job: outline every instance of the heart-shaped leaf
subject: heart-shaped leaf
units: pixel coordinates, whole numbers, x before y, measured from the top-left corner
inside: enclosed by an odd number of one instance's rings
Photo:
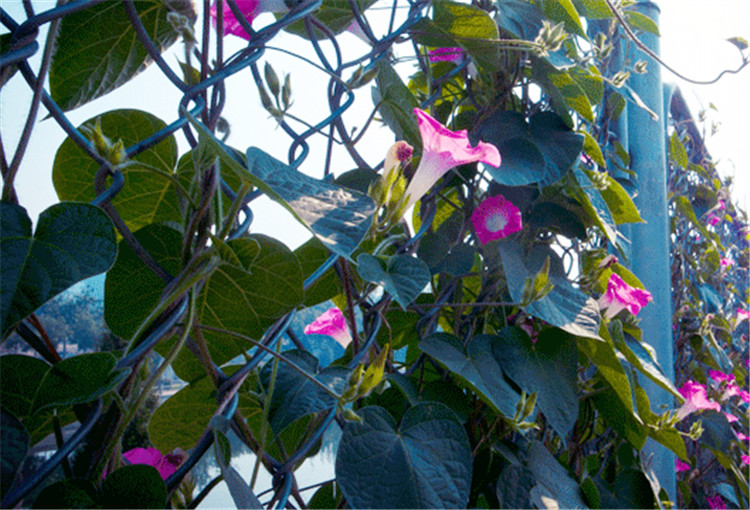
[[[124,179],[123,188],[111,202],[131,230],[135,231],[146,225],[163,221],[180,222],[182,217],[176,192],[171,177],[177,162],[177,144],[174,136],[169,136],[158,144],[136,155],[121,169]],[[71,138],[66,138],[56,153],[52,174],[54,186],[60,200],[89,202],[97,196],[94,183],[100,165],[89,156]],[[167,126],[165,122],[149,113],[129,108],[107,112],[84,122],[79,128],[93,128],[99,118],[103,134],[114,144],[120,139],[126,148],[141,141]]]
[[[354,508],[465,508],[468,502],[472,476],[472,462],[470,444],[465,430],[454,413],[444,405],[437,403],[420,403],[410,408],[404,415],[399,426],[385,409],[375,406],[363,408],[356,413],[362,418],[362,422],[349,422],[344,429],[336,459],[336,476],[347,502]]]
[[[50,67],[49,79],[52,98],[64,110],[70,110],[105,94],[122,85],[148,66],[150,62],[147,51],[140,41],[123,5],[118,2],[102,2],[63,16],[56,42],[56,51]],[[159,50],[163,51],[178,39],[179,33],[173,24],[168,21],[168,14],[174,10],[190,19],[192,24],[195,20],[192,2],[165,2],[161,0],[138,0],[133,4],[146,31]]]
[[[0,446],[2,453],[0,460],[0,496],[4,495],[11,487],[16,475],[17,470],[21,465],[26,457],[29,446],[30,439],[28,434],[22,423],[14,416],[2,408],[0,416]]]
[[[509,418],[514,416],[520,396],[504,378],[501,369],[493,355],[493,344],[501,339],[490,335],[479,335],[471,339],[465,347],[457,337],[444,333],[436,333],[424,339],[419,345],[420,350],[432,357],[469,385],[491,407],[497,412]]]
[[[54,205],[41,213],[33,237],[31,231],[31,222],[24,208],[3,201],[0,205],[0,258],[2,262],[2,277],[0,285],[0,332],[4,338],[12,327],[54,296],[81,280],[108,270],[114,261],[117,251],[115,235],[111,222],[104,212],[97,207],[79,203],[62,203]]]
[[[155,467],[149,465],[137,464],[120,468],[109,475],[102,484],[100,502],[103,508],[134,508],[151,509],[164,508],[167,498],[166,485]]]
[[[578,416],[577,351],[574,338],[556,329],[546,329],[539,334],[536,343],[532,343],[527,334],[518,328],[506,327],[499,332],[500,341],[494,342],[492,346],[493,354],[502,371],[520,387],[529,393],[537,392],[537,404],[553,428],[563,437],[571,430]]]
[[[535,492],[539,495],[544,494],[546,498],[551,498],[551,502],[556,502],[557,506],[536,505],[540,508],[588,508],[582,498],[578,483],[571,477],[565,469],[541,442],[534,440],[531,444],[528,451],[527,466],[532,472],[538,482],[536,487],[541,490]],[[532,502],[537,503],[534,499],[534,491],[532,491]]]
[[[600,317],[598,305],[593,299],[574,287],[566,278],[558,255],[551,250],[543,247],[534,248],[526,258],[519,243],[511,239],[504,239],[498,243],[504,271],[508,282],[509,291],[514,301],[520,303],[523,299],[524,284],[527,278],[536,274],[548,256],[551,262],[549,278],[554,285],[553,289],[544,297],[531,303],[524,308],[526,312],[574,335],[602,340],[598,334]]]
[[[376,64],[378,71],[376,79],[377,87],[372,87],[372,98],[374,104],[379,105],[378,109],[385,123],[394,133],[397,139],[406,141],[415,148],[421,146],[421,136],[413,114],[414,108],[418,107],[419,103],[409,87],[405,85],[398,74],[387,60],[383,59]]]
[[[357,260],[359,275],[365,280],[382,286],[404,309],[413,302],[430,282],[430,271],[427,265],[419,259],[405,255],[392,256],[386,261],[366,253],[361,253]]]
[[[61,508],[99,508],[96,489],[89,480],[81,479],[67,479],[50,484],[44,488],[35,499],[33,508],[38,509]]]
[[[312,381],[309,377],[313,377],[336,393],[340,394],[346,385],[349,373],[342,367],[329,367],[318,372],[318,360],[310,354],[302,351],[293,350],[284,352],[284,356],[305,372],[305,374],[283,362],[280,362],[276,374],[276,379],[268,415],[269,421],[272,429],[277,436],[289,425],[303,416],[333,408],[336,404],[336,399],[328,392]],[[261,369],[260,380],[264,388],[269,388],[273,366],[273,362],[269,362]]]
[[[327,27],[336,35],[345,32],[350,26],[355,18],[350,4],[348,0],[323,0],[319,8],[314,14],[317,20],[323,23]],[[304,21],[298,21],[285,26],[283,30],[307,39],[310,37],[305,26]],[[356,0],[360,12],[363,13],[377,0]],[[324,39],[328,36],[319,29],[313,28],[316,39]],[[285,14],[276,14],[277,19],[281,19]]]

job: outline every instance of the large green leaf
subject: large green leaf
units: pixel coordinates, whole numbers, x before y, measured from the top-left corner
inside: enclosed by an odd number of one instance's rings
[[[354,508],[464,508],[468,502],[472,476],[472,464],[470,444],[463,426],[451,410],[439,403],[420,403],[409,409],[404,415],[399,426],[385,409],[375,406],[363,408],[357,412],[363,421],[346,423],[338,450],[336,461],[336,476],[347,502]]]
[[[631,408],[626,408],[617,394],[610,384],[604,380],[600,380],[596,387],[597,391],[592,398],[596,408],[604,419],[606,423],[614,429],[617,433],[631,444],[636,450],[640,450],[645,443],[648,436],[648,429],[643,423],[639,416],[635,414]]]
[[[617,244],[617,233],[615,229],[615,221],[609,208],[600,191],[597,189],[589,176],[583,169],[577,167],[572,171],[578,185],[576,192],[576,198],[581,204],[588,215],[588,219],[591,224],[595,225],[606,235],[608,240],[613,244]]]
[[[177,146],[175,137],[171,135],[158,144],[133,157],[121,170],[124,177],[124,186],[112,202],[127,226],[134,231],[148,224],[163,221],[182,221],[176,192],[171,177],[177,161]],[[97,195],[94,184],[100,165],[90,157],[70,138],[66,138],[57,151],[52,172],[53,183],[60,200],[81,201],[92,201]],[[122,109],[108,112],[85,121],[79,128],[94,128],[98,117],[104,135],[113,143],[119,140],[127,147],[147,138],[167,125],[152,114],[138,110]]]
[[[332,266],[318,278],[305,292],[304,305],[308,307],[324,302],[343,292],[343,286]],[[313,237],[293,251],[300,263],[305,279],[311,276],[330,256],[330,252],[317,238]]]
[[[504,378],[501,368],[493,355],[493,345],[502,341],[499,337],[488,335],[479,335],[472,338],[465,347],[457,337],[444,333],[434,333],[420,342],[419,347],[423,352],[431,356],[441,364],[466,383],[493,409],[506,417],[511,418],[515,415],[517,403],[520,396]]]
[[[527,466],[532,472],[536,478],[538,483],[532,492],[532,502],[539,508],[588,508],[581,496],[581,492],[577,482],[571,477],[565,469],[541,442],[535,440],[530,444],[528,452]],[[552,502],[556,502],[556,506],[547,506]],[[540,504],[543,499],[547,499],[546,504]]]
[[[116,262],[106,276],[104,291],[104,316],[109,329],[116,335],[123,338],[130,338],[157,303],[167,283],[152,271],[129,246],[127,242],[121,240]],[[175,230],[165,226],[153,224],[136,231],[134,236],[141,245],[162,268],[172,275],[177,275],[180,270],[180,255],[182,248],[182,235]]]
[[[615,224],[636,223],[645,221],[640,216],[639,212],[628,192],[610,175],[606,173],[595,173],[587,170],[583,170],[592,182],[596,182],[600,184],[599,191],[606,204]]]
[[[354,20],[354,15],[349,0],[323,0],[320,7],[313,15],[336,35],[337,35],[347,30]],[[285,26],[284,30],[309,40],[308,32],[305,27],[304,21],[298,21]],[[360,12],[363,13],[377,0],[356,0]],[[327,38],[326,34],[316,28],[313,29],[316,39],[323,39]],[[281,19],[285,14],[276,14],[277,19]],[[295,3],[291,2],[286,5]]]
[[[187,451],[193,448],[205,430],[213,416],[217,412],[216,389],[209,377],[205,376],[192,382],[164,401],[156,410],[150,419],[148,427],[149,437],[154,446],[162,452],[172,452],[176,447]],[[254,389],[254,378],[252,383],[246,382],[238,393],[238,409],[246,419],[256,413],[263,412],[257,400],[249,391]],[[222,369],[225,374],[232,375],[239,366],[229,366]]]
[[[538,4],[522,0],[505,0],[496,4],[497,12],[495,16],[498,25],[501,29],[518,38],[530,41],[534,40],[538,34],[541,27],[544,16]]]
[[[109,219],[101,209],[87,204],[73,203],[61,203],[52,206],[40,214],[36,230],[32,236],[31,223],[24,208],[3,201],[0,205],[0,258],[2,262],[2,277],[0,285],[0,334],[4,337],[13,326],[50,299],[79,281],[107,270],[111,267],[116,255],[116,243],[114,230]]]
[[[282,242],[260,234],[248,236],[226,242],[228,250],[219,266],[206,281],[198,300],[197,309],[200,324],[235,332],[259,340],[268,328],[278,319],[301,303],[303,298],[303,277],[300,265],[293,253]],[[232,335],[205,330],[203,334],[213,361],[220,365],[249,350],[253,345]],[[188,349],[183,349],[173,364],[176,373],[184,380],[189,381],[204,374],[205,370]],[[171,343],[158,347],[166,350]]]
[[[38,509],[67,508],[73,509],[76,508],[100,508],[97,501],[98,497],[96,489],[89,480],[76,478],[63,480],[50,484],[41,491],[34,501],[33,508]]]
[[[70,110],[107,93],[122,85],[148,66],[150,60],[146,50],[139,40],[122,3],[118,2],[102,2],[63,17],[56,41],[56,49],[49,72],[50,91],[53,99],[65,110]],[[173,10],[195,21],[192,2],[176,0],[135,0],[134,5],[146,31],[161,52],[176,41],[179,34],[166,17]]]
[[[102,483],[100,501],[103,508],[139,508],[143,509],[152,508],[164,508],[167,500],[167,492],[165,484],[155,467],[148,465],[130,465],[118,469],[109,475]]]
[[[515,302],[522,303],[525,280],[537,274],[548,256],[551,263],[549,278],[554,285],[553,289],[544,297],[527,305],[524,309],[530,314],[576,336],[600,339],[598,332],[600,317],[597,302],[575,287],[567,280],[558,255],[547,247],[537,246],[529,253],[528,257],[524,255],[521,245],[512,239],[504,239],[498,245],[510,294]]]
[[[0,412],[0,451],[2,451],[2,458],[0,458],[0,496],[5,495],[12,485],[18,469],[21,465],[26,457],[29,445],[30,438],[22,423],[16,417],[2,409]]]
[[[203,124],[185,112],[188,119],[198,131],[201,142],[209,145],[216,153],[229,171],[233,172],[243,180],[255,186],[290,212],[294,218],[309,230],[331,251],[347,259],[365,237],[371,225],[376,206],[373,200],[365,195],[328,182],[310,177],[272,157],[258,148],[251,147],[246,150],[247,166],[239,162],[232,154],[230,149],[212,135]]]
[[[580,16],[571,0],[542,0],[542,7],[545,14],[552,22],[563,22],[567,31],[581,37],[586,38],[586,34],[581,23]]]
[[[606,328],[603,325],[600,329],[601,336],[605,341],[603,342],[588,338],[578,338],[577,343],[578,349],[587,356],[590,361],[595,364],[602,377],[607,380],[617,394],[625,408],[632,410],[635,409],[630,382],[624,368],[617,355],[617,352]]]
[[[528,335],[519,328],[507,327],[498,332],[500,340],[493,343],[492,348],[494,357],[504,374],[528,393],[537,392],[537,405],[554,429],[563,437],[571,430],[578,416],[577,352],[574,338],[558,330],[548,328],[539,334],[536,343],[532,343]]]
[[[309,377],[314,377],[321,383],[336,393],[340,394],[346,385],[348,378],[348,371],[342,367],[329,367],[319,371],[318,360],[310,354],[302,351],[291,350],[284,353],[286,357],[306,373],[306,375],[282,361],[278,366],[273,394],[270,404],[268,417],[272,429],[277,436],[289,425],[304,416],[333,408],[336,404],[336,399],[328,392],[312,381]],[[260,380],[264,388],[269,388],[273,366],[273,362],[269,362],[261,369]]]
[[[497,169],[486,167],[496,181],[502,184],[515,186],[542,181],[549,183],[555,182],[563,176],[577,160],[583,147],[583,137],[569,129],[558,115],[552,112],[541,112],[531,117],[528,123],[522,113],[511,111],[497,111],[483,120],[477,132],[478,137],[497,146],[503,157],[502,165]]]
[[[646,343],[642,343],[627,333],[620,333],[617,329],[613,327],[611,332],[614,343],[619,352],[621,352],[629,362],[658,385],[669,392],[677,398],[682,398],[671,379],[666,375],[656,359],[654,349]]]
[[[49,368],[43,378],[38,383],[38,388],[32,406],[35,412],[51,406],[63,406],[88,402],[100,397],[110,391],[129,373],[130,369],[115,370],[117,359],[113,354],[105,352],[83,354],[64,359]]]
[[[501,472],[496,485],[496,494],[501,508],[531,508],[530,493],[537,483],[533,474],[527,467],[517,464],[507,464]]]
[[[397,139],[406,141],[414,147],[422,146],[421,137],[413,110],[420,105],[413,93],[403,82],[390,63],[383,59],[377,63],[378,73],[376,79],[377,87],[373,87],[372,92],[373,101],[377,106],[384,122],[394,133]]]
[[[380,257],[376,257],[366,253],[361,253],[357,259],[357,269],[360,276],[365,280],[382,286],[404,309],[413,302],[430,282],[430,272],[427,264],[417,258],[406,255],[397,255],[384,260]]]
[[[499,37],[497,25],[490,15],[484,10],[474,6],[445,0],[433,2],[433,14],[432,19],[423,18],[410,31],[414,39],[420,44],[436,47],[460,47],[470,54],[479,67],[491,72],[496,72],[499,68],[499,49],[495,42]]]

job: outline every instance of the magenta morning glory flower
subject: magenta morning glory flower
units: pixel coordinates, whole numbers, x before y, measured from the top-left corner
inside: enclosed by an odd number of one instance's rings
[[[736,396],[740,394],[740,389],[736,383],[731,382],[726,385],[725,390],[721,397],[722,401],[733,396]]]
[[[720,222],[720,218],[713,214],[714,213],[709,213],[707,217],[707,221],[709,225],[714,226]]]
[[[623,281],[621,277],[613,272],[609,279],[606,293],[599,298],[598,303],[600,307],[605,313],[605,318],[610,319],[622,310],[627,308],[633,315],[637,315],[642,307],[652,300],[652,296],[648,291],[632,287]]]
[[[683,462],[678,458],[676,458],[675,461],[675,470],[676,472],[689,471],[691,468],[690,464]]]
[[[724,413],[727,419],[728,423],[733,423],[738,421],[739,419],[738,417],[730,413]]]
[[[405,209],[407,209],[428,192],[435,183],[452,168],[463,164],[480,161],[495,167],[500,166],[501,158],[499,151],[494,145],[480,141],[476,147],[471,147],[467,131],[463,130],[455,132],[450,130],[419,108],[413,109],[417,117],[423,145],[422,156],[416,171],[404,194],[407,198]]]
[[[250,25],[259,14],[265,12],[285,12],[289,10],[284,1],[285,0],[235,0],[236,5],[243,14]],[[235,17],[234,13],[228,4],[228,0],[223,0],[223,35],[231,34],[242,38],[249,41],[250,36]],[[210,17],[215,28],[217,21],[217,9],[215,0],[210,9]]]
[[[745,309],[739,308],[738,307],[736,311],[737,315],[737,322],[740,322],[746,319],[750,319],[750,311]]]
[[[734,263],[733,260],[726,258],[721,258],[720,261],[720,265],[723,267],[729,267]]]
[[[521,214],[518,208],[501,195],[486,198],[473,212],[471,216],[471,220],[480,242],[484,245],[490,241],[504,238],[513,233],[522,230],[522,221]]]
[[[304,328],[304,334],[318,334],[327,335],[333,338],[341,345],[345,348],[351,343],[352,339],[348,326],[341,310],[336,307],[332,307]]]
[[[162,478],[165,480],[176,471],[184,459],[185,455],[177,449],[175,453],[163,456],[159,450],[150,446],[149,448],[136,448],[124,453],[123,456],[130,464],[137,464],[150,465],[157,469]]]
[[[445,61],[457,63],[461,61],[463,57],[463,49],[459,47],[441,47],[443,48],[438,48],[428,51],[428,58],[430,62],[440,62]]]
[[[748,455],[743,455],[742,454],[741,459],[744,464],[750,464],[750,456]]]
[[[736,432],[737,439],[741,441],[750,441],[750,436],[748,436],[741,432]]]
[[[710,369],[708,372],[709,377],[714,380],[720,382],[724,381],[728,383],[734,382],[735,378],[734,374],[727,374],[716,370]]]
[[[712,409],[718,412],[721,408],[720,404],[709,400],[706,394],[706,387],[692,380],[686,382],[678,390],[680,394],[687,400],[677,412],[677,419],[681,420],[693,412],[704,409]]]
[[[712,497],[707,497],[706,500],[709,505],[710,509],[715,510],[726,510],[726,506],[721,496],[717,495]]]

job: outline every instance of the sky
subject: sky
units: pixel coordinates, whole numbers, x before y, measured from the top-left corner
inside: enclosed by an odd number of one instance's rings
[[[661,58],[682,73],[699,80],[711,79],[723,69],[737,67],[740,58],[737,49],[725,40],[738,35],[750,40],[750,0],[664,0],[660,2]],[[696,118],[699,111],[713,104],[717,110],[709,110],[709,119],[718,125],[718,131],[707,138],[707,145],[722,174],[735,176],[735,199],[747,210],[750,185],[750,146],[747,142],[750,108],[745,91],[750,90],[750,68],[737,75],[724,76],[717,84],[707,86],[693,85],[674,78],[669,71],[663,70],[664,82],[677,81]],[[257,145],[276,158],[286,162],[289,139],[261,107],[249,71],[244,71],[228,82],[229,107],[223,113],[233,127],[229,143],[242,150]],[[58,201],[50,180],[55,151],[66,136],[53,120],[38,121],[17,181],[20,200],[35,223],[39,212]],[[176,118],[178,95],[170,96],[173,87],[154,65],[127,84],[102,98],[69,112],[69,117],[75,125],[110,109],[127,107],[149,111],[168,122]],[[324,92],[328,77],[290,56],[269,48],[267,55],[279,75],[291,74],[294,104],[291,112],[305,119],[319,120],[327,115]],[[0,92],[0,121],[4,145],[10,159],[22,128],[31,94],[21,76],[15,76]],[[273,235],[293,247],[304,241],[310,234],[277,205],[261,198],[253,207],[255,215],[253,230]],[[385,128],[372,126],[360,148],[365,159],[373,164],[382,159],[393,140],[393,135]],[[372,107],[370,86],[358,90],[355,105],[344,115],[347,122],[354,126],[368,115]],[[316,144],[300,169],[312,175],[321,176],[324,144]],[[295,36],[283,34],[272,41],[275,46],[289,48],[314,58],[312,51]],[[344,58],[359,55],[368,49],[364,43],[351,34],[341,35]],[[342,147],[338,147],[334,155],[333,171],[337,175],[354,167]],[[17,20],[24,19],[20,0],[2,0],[2,7]],[[243,47],[244,40],[234,37],[225,37],[225,55]],[[166,61],[176,67],[182,48],[177,44],[166,53]],[[49,0],[33,1],[38,12],[55,4]],[[256,28],[272,21],[271,14],[263,14],[255,22]],[[188,149],[186,143],[178,136],[181,152]],[[32,60],[32,65],[38,66],[38,59]],[[378,15],[372,9],[367,15]]]

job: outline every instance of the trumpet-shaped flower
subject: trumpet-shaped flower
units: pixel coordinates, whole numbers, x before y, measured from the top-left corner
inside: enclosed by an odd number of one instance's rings
[[[480,241],[483,245],[492,240],[500,239],[504,238],[513,233],[522,230],[522,221],[521,214],[518,208],[501,195],[486,198],[473,212],[471,218],[475,230]]]
[[[343,314],[339,308],[333,307],[328,310],[304,328],[304,334],[318,334],[327,335],[333,338],[343,347],[346,348],[352,340],[352,337]]]
[[[443,48],[438,48],[428,51],[428,58],[430,62],[440,62],[445,61],[457,63],[461,61],[463,57],[463,49],[459,47],[441,47]]]
[[[150,446],[149,448],[136,448],[124,453],[123,456],[130,464],[137,464],[150,465],[157,469],[162,478],[166,480],[170,475],[174,473],[183,461],[185,457],[184,453],[178,450],[174,453],[163,456],[159,450]]]
[[[721,220],[720,218],[712,213],[709,213],[707,217],[707,221],[709,225],[714,226],[718,224]]]
[[[736,416],[730,413],[724,413],[728,423],[733,423],[739,421],[739,418]]]
[[[423,145],[422,156],[417,169],[405,192],[407,209],[428,192],[435,183],[452,168],[464,164],[480,161],[495,167],[501,165],[501,157],[499,151],[494,145],[480,141],[476,147],[471,147],[467,131],[463,130],[455,132],[450,130],[419,108],[414,108],[417,118]]]
[[[250,25],[258,15],[264,12],[285,12],[289,10],[284,1],[285,0],[235,0],[236,5]],[[224,0],[222,9],[223,15],[223,35],[231,34],[242,38],[249,41],[251,36],[243,27],[237,19],[228,3],[228,0]],[[210,15],[213,25],[216,26],[217,22],[218,11],[215,0],[210,9]]]
[[[733,260],[726,258],[721,258],[720,261],[720,266],[725,267],[729,267],[733,265]]]
[[[734,374],[727,374],[716,370],[710,369],[708,372],[709,377],[714,380],[718,382],[724,381],[728,383],[734,382],[735,378]]]
[[[690,464],[683,462],[678,458],[676,458],[675,461],[675,470],[676,472],[689,471],[691,468]]]
[[[736,313],[736,319],[738,323],[746,319],[750,319],[750,310],[743,309],[741,308],[737,308]]]
[[[709,400],[706,394],[706,387],[694,381],[687,381],[677,390],[686,400],[682,407],[677,412],[677,419],[681,420],[693,412],[704,409],[711,409],[720,412],[721,408],[720,404]]]
[[[613,272],[609,279],[606,293],[599,298],[598,302],[599,306],[605,313],[606,318],[610,319],[622,310],[627,308],[633,315],[637,315],[642,307],[652,300],[652,296],[648,291],[632,287],[623,281],[621,277]]]
[[[741,460],[744,464],[749,465],[750,465],[750,455],[742,455],[741,458]]]

